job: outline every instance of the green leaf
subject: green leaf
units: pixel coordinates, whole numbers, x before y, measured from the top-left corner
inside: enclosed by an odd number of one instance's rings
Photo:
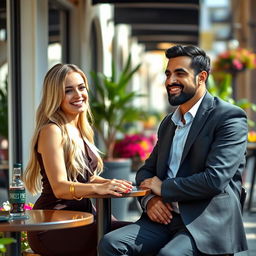
[[[246,121],[248,122],[248,126],[251,127],[255,127],[256,123],[255,125],[255,122],[249,119]]]
[[[140,68],[141,64],[138,64],[131,72],[124,74],[125,75],[121,77],[119,83],[120,87],[123,88],[125,87],[132,77],[138,70]]]
[[[116,81],[116,69],[114,61],[112,61],[112,70],[111,81],[114,82]]]
[[[12,238],[0,238],[0,244],[2,245],[6,245],[16,242],[16,240]]]
[[[256,112],[256,104],[252,103],[247,99],[240,99],[236,101],[232,98],[232,81],[233,77],[228,73],[223,73],[219,72],[219,73],[214,75],[220,75],[220,80],[219,78],[218,83],[216,82],[213,75],[210,75],[208,79],[208,90],[213,96],[217,96],[226,101],[230,103],[238,106],[242,108],[243,109],[250,109]],[[254,121],[248,119],[248,125],[251,127],[255,126],[255,122],[252,122]]]
[[[89,94],[91,108],[94,119],[94,126],[102,136],[107,151],[112,151],[108,147],[114,143],[116,139],[115,135],[119,132],[124,132],[125,125],[130,122],[135,122],[142,118],[143,111],[140,109],[136,109],[131,105],[136,98],[146,96],[133,91],[129,90],[128,86],[131,79],[140,67],[140,63],[134,67],[136,68],[132,68],[131,61],[131,54],[129,56],[123,70],[118,75],[115,63],[112,61],[112,73],[110,78],[99,72],[90,72],[93,79],[92,90]],[[112,153],[107,153],[111,157]]]

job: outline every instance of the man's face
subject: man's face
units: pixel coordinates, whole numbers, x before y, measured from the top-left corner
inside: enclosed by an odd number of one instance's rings
[[[167,67],[165,72],[166,78],[165,84],[167,91],[169,103],[173,106],[181,105],[185,103],[191,99],[196,95],[198,88],[198,80],[196,76],[195,78],[194,70],[190,67],[191,63],[191,58],[184,56],[172,58],[168,61]]]

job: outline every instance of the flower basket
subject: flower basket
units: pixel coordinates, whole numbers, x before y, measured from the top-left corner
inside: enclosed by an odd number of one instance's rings
[[[214,64],[215,69],[218,71],[229,72],[227,73],[235,74],[239,72],[243,71],[247,69],[255,69],[256,67],[256,54],[247,49],[243,48],[236,48],[238,49],[234,49],[228,50],[218,55]]]
[[[243,48],[237,48],[235,49],[231,49],[224,52],[218,55],[214,64],[214,71],[227,73],[231,74],[232,78],[232,89],[233,91],[232,96],[235,100],[236,98],[237,78],[238,73],[239,73],[246,70],[247,69],[255,69],[256,67],[256,54],[247,49]]]

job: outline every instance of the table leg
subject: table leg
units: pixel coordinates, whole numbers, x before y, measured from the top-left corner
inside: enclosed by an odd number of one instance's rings
[[[19,232],[10,232],[10,236],[15,239],[16,239],[16,242],[11,244],[10,245],[10,255],[13,256],[21,256],[21,233]]]
[[[100,240],[104,235],[105,234],[110,231],[111,227],[111,198],[98,198],[96,199],[97,215],[97,232],[98,243]]]

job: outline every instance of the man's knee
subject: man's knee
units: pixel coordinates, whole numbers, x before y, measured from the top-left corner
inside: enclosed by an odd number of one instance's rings
[[[113,255],[112,252],[112,245],[111,236],[104,236],[100,241],[98,245],[98,254],[104,256],[102,255],[106,256],[109,255]]]
[[[163,248],[155,255],[158,256],[181,256],[181,255],[164,248]]]
[[[100,241],[98,245],[98,251],[99,255],[104,256],[122,255],[126,255],[127,249],[127,248],[126,244],[122,242],[118,239],[116,237],[114,234],[115,233],[109,232],[111,233],[106,234]]]

